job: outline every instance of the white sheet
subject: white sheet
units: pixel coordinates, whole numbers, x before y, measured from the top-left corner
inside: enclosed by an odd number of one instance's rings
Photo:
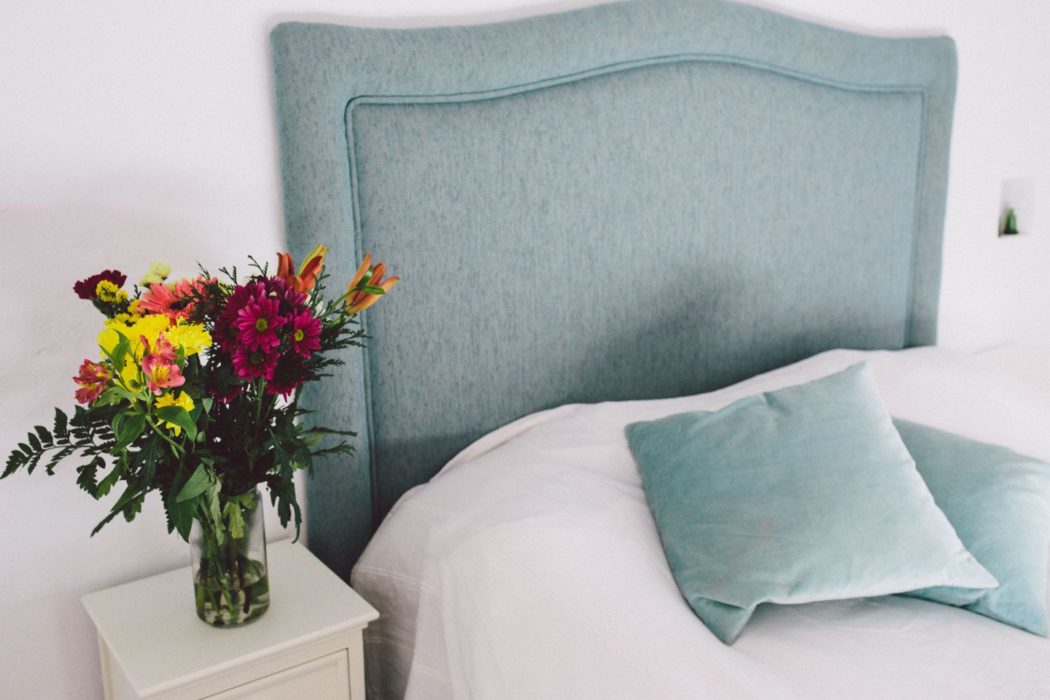
[[[628,423],[690,410],[716,409],[746,395],[809,381],[864,359],[871,361],[884,400],[894,415],[1014,449],[1050,462],[1050,396],[985,358],[926,348],[895,352],[832,351],[712,394],[670,400],[565,406],[525,418],[492,433],[462,452],[432,481],[407,493],[386,519],[354,571],[353,585],[382,615],[366,632],[370,694],[381,697],[445,698],[1050,698],[1050,641],[960,609],[909,598],[891,597],[791,606],[761,606],[734,647],[723,646],[694,615],[677,590],[666,563],[622,429]]]

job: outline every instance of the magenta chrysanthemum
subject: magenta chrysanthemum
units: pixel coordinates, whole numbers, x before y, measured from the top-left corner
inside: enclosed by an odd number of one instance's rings
[[[272,378],[277,361],[277,356],[273,353],[258,349],[253,350],[243,347],[236,349],[232,355],[232,360],[234,371],[238,378],[249,381],[260,377],[268,381]]]
[[[308,308],[294,313],[291,317],[288,332],[294,352],[305,358],[309,358],[313,352],[320,348],[320,336],[322,328],[320,320],[315,317]]]
[[[276,332],[287,323],[287,318],[280,316],[280,300],[267,295],[265,288],[261,287],[249,298],[244,306],[238,313],[234,325],[238,331],[238,343],[249,349],[267,351],[280,346],[280,340]]]

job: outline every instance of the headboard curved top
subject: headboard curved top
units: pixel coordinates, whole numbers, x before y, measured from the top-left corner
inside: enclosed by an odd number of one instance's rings
[[[272,32],[287,235],[296,254],[326,241],[333,280],[346,279],[366,249],[391,265],[404,281],[367,319],[368,350],[348,354],[338,379],[302,397],[326,425],[349,425],[359,432],[354,460],[317,464],[308,482],[308,544],[344,577],[380,519],[404,491],[430,478],[450,457],[480,435],[524,414],[568,402],[661,397],[709,390],[833,347],[896,348],[934,342],[955,66],[954,46],[948,38],[890,39],[857,35],[718,0],[639,0],[491,25],[394,30],[297,23],[280,24]]]

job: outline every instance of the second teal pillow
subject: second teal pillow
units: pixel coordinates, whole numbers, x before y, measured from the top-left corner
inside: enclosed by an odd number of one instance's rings
[[[1048,634],[1047,594],[1047,552],[1050,545],[1050,466],[1002,447],[978,442],[914,423],[896,420],[896,426],[936,501],[954,527],[966,547],[1001,583],[993,590],[950,587],[935,587],[912,592],[913,596],[962,607],[1042,636]]]
[[[970,555],[931,496],[881,400],[866,365],[858,365],[815,382],[747,398],[714,413],[690,413],[627,426],[626,433],[672,573],[684,597],[705,625],[725,643],[735,641],[757,605],[765,602],[787,604],[883,595],[937,586],[992,588],[998,582]]]

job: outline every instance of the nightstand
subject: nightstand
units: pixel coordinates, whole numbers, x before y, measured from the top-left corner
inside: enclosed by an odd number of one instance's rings
[[[285,541],[268,545],[271,606],[263,616],[241,628],[214,629],[197,618],[189,567],[86,595],[82,601],[97,629],[105,697],[111,699],[149,698],[158,700],[260,698],[269,700],[336,699],[364,700],[364,664],[361,635],[368,623],[378,618],[377,612],[302,546]]]

